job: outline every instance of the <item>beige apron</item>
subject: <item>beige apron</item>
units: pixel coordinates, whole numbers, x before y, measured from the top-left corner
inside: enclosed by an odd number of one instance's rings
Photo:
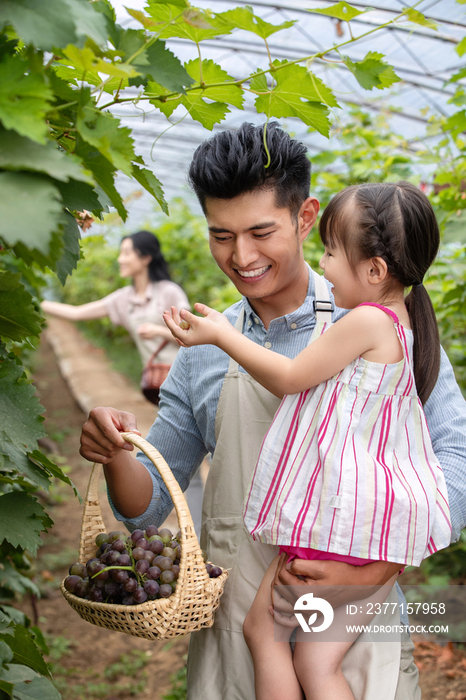
[[[237,363],[230,359],[229,368],[223,383],[216,416],[216,447],[205,488],[201,545],[208,553],[209,559],[219,565],[231,569],[212,628],[202,630],[191,635],[188,656],[188,687],[187,700],[254,700],[255,696],[252,658],[242,635],[242,624],[254,598],[259,585],[271,561],[278,552],[278,547],[255,542],[244,527],[242,516],[242,505],[264,436],[271,423],[280,400],[267,391],[247,374],[239,372]],[[400,643],[365,643],[362,634],[346,655],[343,665],[345,675],[357,700],[394,700],[400,665]],[[327,288],[322,278],[314,272],[316,299],[328,300]],[[396,605],[396,615],[374,617],[374,624],[399,624],[399,611]],[[396,700],[407,700],[418,696],[405,692],[396,695]],[[406,663],[415,685],[417,678],[408,658]],[[244,312],[238,318],[236,326],[242,332]],[[397,594],[394,588],[387,601],[397,602]],[[317,321],[325,320],[325,312],[317,312]]]

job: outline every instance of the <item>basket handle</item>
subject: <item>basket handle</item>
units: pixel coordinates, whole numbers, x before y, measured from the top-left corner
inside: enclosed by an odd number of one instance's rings
[[[165,484],[171,496],[178,519],[183,539],[185,528],[190,528],[194,534],[194,524],[184,495],[170,468],[162,456],[155,447],[139,435],[129,432],[124,432],[120,435],[125,441],[130,443],[139,448],[152,462],[157,469]],[[202,552],[198,543],[199,553]]]

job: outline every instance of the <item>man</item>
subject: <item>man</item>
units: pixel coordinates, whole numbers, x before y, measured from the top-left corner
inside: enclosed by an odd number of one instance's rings
[[[207,452],[214,454],[204,496],[201,545],[214,563],[231,569],[213,627],[191,635],[188,659],[188,700],[254,700],[253,666],[242,634],[242,623],[264,573],[277,549],[251,540],[242,523],[242,503],[263,437],[280,402],[213,346],[200,346],[180,351],[161,393],[161,410],[147,438],[165,458],[184,490]],[[298,354],[308,342],[318,313],[329,312],[328,289],[303,260],[302,244],[316,220],[319,204],[310,194],[310,166],[305,147],[273,124],[267,126],[267,144],[271,159],[269,167],[263,143],[263,128],[245,124],[236,132],[222,132],[197,148],[188,176],[207,218],[211,251],[217,263],[244,297],[225,313],[232,324],[256,342],[290,357]],[[94,409],[83,429],[81,455],[104,464],[110,497],[118,516],[132,528],[161,523],[172,507],[168,492],[143,456],[136,460],[118,431],[136,429],[134,416],[112,409]],[[435,452],[446,474],[455,539],[466,522],[466,494],[462,487],[466,465],[466,408],[447,359],[443,357],[441,374],[425,408]],[[409,637],[400,644],[367,643],[362,635],[346,655],[343,669],[356,699],[370,700],[379,696],[383,686],[385,699],[406,700],[420,696]],[[298,583],[297,573],[320,583],[334,584],[325,562],[296,562],[290,572],[283,570],[280,579],[285,584]],[[367,583],[385,583],[393,573],[393,563],[379,562],[364,567]],[[352,567],[343,563],[337,579],[352,583]]]

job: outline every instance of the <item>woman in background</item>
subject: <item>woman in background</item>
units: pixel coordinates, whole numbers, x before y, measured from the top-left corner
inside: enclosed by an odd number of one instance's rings
[[[45,300],[41,303],[45,314],[72,321],[93,320],[108,316],[113,324],[123,326],[131,336],[139,352],[144,367],[154,352],[166,342],[155,358],[156,362],[172,364],[180,347],[164,323],[162,315],[164,310],[174,306],[185,309],[191,308],[186,295],[179,285],[171,281],[167,264],[162,254],[157,236],[148,231],[139,231],[122,238],[118,260],[121,278],[131,278],[132,284],[118,289],[102,299],[80,305],[74,305]],[[192,479],[186,494],[197,534],[200,535],[200,527],[203,491],[202,481],[199,472]]]

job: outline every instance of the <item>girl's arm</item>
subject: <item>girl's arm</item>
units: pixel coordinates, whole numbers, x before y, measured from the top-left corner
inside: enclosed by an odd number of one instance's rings
[[[102,318],[108,315],[107,307],[104,300],[99,300],[81,305],[76,306],[58,302],[44,300],[41,304],[44,313],[60,318],[73,321],[90,320]]]
[[[172,306],[172,315],[165,311],[164,319],[174,336],[185,346],[204,344],[213,344],[225,351],[253,377],[268,390],[279,397],[288,394],[295,394],[317,385],[335,375],[360,355],[380,347],[387,327],[386,314],[372,307],[359,307],[351,311],[305,349],[296,358],[291,359],[258,345],[233,328],[224,316],[202,304],[196,304],[195,309],[204,315],[203,319],[183,310],[179,314]],[[191,325],[188,330],[183,330],[176,323],[180,317]]]

